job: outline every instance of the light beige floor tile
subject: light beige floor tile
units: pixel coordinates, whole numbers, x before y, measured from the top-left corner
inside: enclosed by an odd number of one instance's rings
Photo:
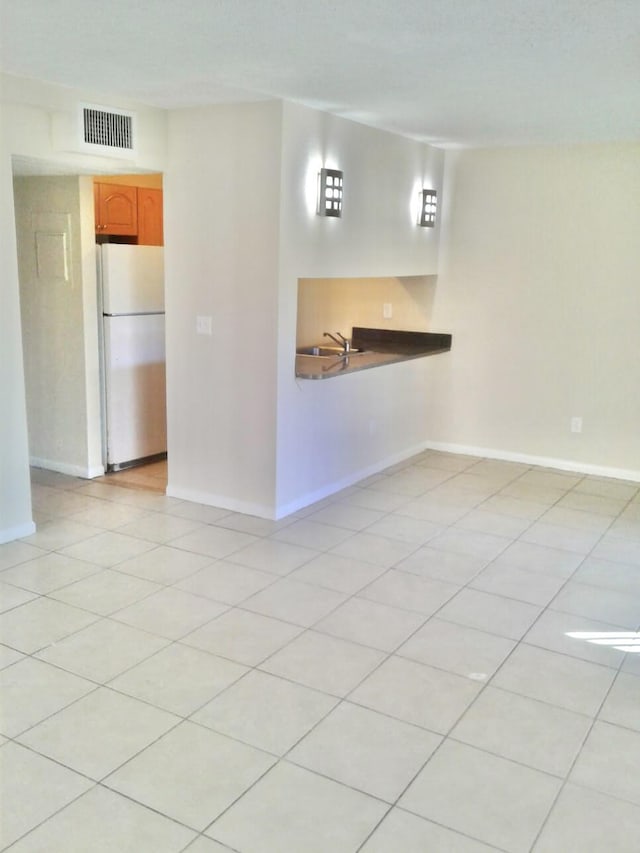
[[[359,484],[347,494],[342,494],[336,497],[340,504],[385,512],[390,512],[396,510],[402,506],[407,504],[407,498],[404,496],[362,487],[362,484]]]
[[[319,551],[326,551],[342,542],[353,535],[353,531],[331,525],[312,521],[306,518],[294,522],[271,536],[271,539]]]
[[[626,500],[604,495],[597,495],[591,494],[575,489],[568,493],[558,502],[558,506],[599,514],[613,518],[619,514],[626,506]]]
[[[561,780],[515,763],[449,740],[442,745],[400,800],[400,805],[438,823],[513,853],[524,853],[530,849],[561,786]]]
[[[388,802],[394,802],[440,743],[440,736],[403,722],[344,701],[292,750],[287,757],[292,762]]]
[[[640,731],[634,731],[604,722],[596,722],[574,766],[569,778],[573,783],[594,789],[606,794],[640,805],[640,776],[637,771],[640,764]]]
[[[385,658],[383,653],[336,638],[311,631],[307,631],[260,665],[260,669],[335,696],[343,696],[351,690]]]
[[[585,531],[556,524],[547,523],[543,521],[537,521],[522,534],[521,540],[550,547],[558,548],[585,555],[592,550],[602,535],[600,532]]]
[[[601,535],[605,533],[611,524],[610,518],[596,513],[592,513],[582,510],[573,509],[569,507],[557,505],[547,510],[539,519],[540,522],[572,528]]]
[[[22,589],[7,583],[0,583],[0,613],[10,611],[19,606],[35,600],[38,595],[25,589]]]
[[[637,566],[603,560],[591,557],[587,557],[575,573],[573,581],[607,589],[615,589],[622,592],[627,592],[633,595],[640,595],[640,573]]]
[[[95,615],[66,604],[38,597],[0,615],[0,641],[22,652],[30,654],[53,644],[97,620]]]
[[[244,853],[283,853],[287,851],[303,851],[307,853],[354,853],[384,814],[388,807],[379,801],[332,781],[292,765],[281,763],[275,767],[208,829],[206,834]]]
[[[190,647],[174,643],[111,681],[108,685],[118,691],[147,702],[179,716],[188,716],[242,676],[248,670],[244,666]]]
[[[428,577],[459,585],[467,584],[471,580],[488,564],[486,559],[432,548],[428,545],[419,549],[397,564],[394,568],[424,577]]]
[[[390,606],[418,612],[428,616],[435,612],[458,592],[459,586],[430,578],[426,578],[402,571],[390,570],[359,592],[357,596]]]
[[[481,501],[480,497],[468,492],[466,499],[458,496],[446,496],[436,495],[437,489],[421,497],[404,504],[394,512],[397,514],[443,526],[453,524],[466,515]]]
[[[426,853],[480,853],[490,853],[496,849],[398,808],[393,808],[373,833],[361,849],[361,853]]]
[[[556,610],[614,624],[620,627],[635,630],[640,623],[640,594],[633,595],[630,591],[622,591],[593,586],[570,580],[549,605],[552,610]]]
[[[480,689],[480,685],[471,680],[393,655],[365,680],[349,697],[351,701],[403,721],[414,724],[438,733],[446,734],[470,705]]]
[[[562,490],[567,491],[573,488],[583,479],[582,476],[566,472],[562,472],[549,469],[535,468],[526,472],[519,478],[518,482],[544,487],[555,488]]]
[[[442,527],[426,520],[416,519],[405,515],[395,514],[389,514],[367,527],[367,533],[411,544],[422,545],[442,532]]]
[[[231,512],[216,521],[216,525],[222,527],[260,537],[265,537],[269,536],[292,523],[294,519],[291,515],[277,521],[243,514],[238,512]]]
[[[592,716],[596,714],[615,676],[615,671],[610,668],[523,644],[520,644],[494,677],[492,685],[583,714]]]
[[[199,522],[164,513],[152,513],[133,520],[125,520],[118,528],[118,532],[155,542],[163,544],[202,528],[203,525]]]
[[[280,755],[286,752],[335,706],[338,700],[325,694],[259,671],[252,671],[192,716],[192,720],[255,747]]]
[[[599,719],[620,726],[640,731],[640,680],[637,676],[622,672],[618,675],[611,689],[599,714]]]
[[[222,560],[218,561],[177,583],[176,587],[192,594],[199,595],[227,604],[238,604],[255,593],[274,583],[277,579],[273,574],[250,568]]]
[[[147,514],[146,510],[107,501],[100,501],[96,500],[91,502],[89,507],[66,517],[71,521],[92,526],[102,530],[107,529],[112,530],[133,522],[133,519],[142,520]]]
[[[178,537],[171,541],[171,545],[176,548],[205,555],[214,558],[224,558],[257,541],[257,537],[216,526],[207,525],[198,528],[194,531]]]
[[[95,689],[95,684],[40,661],[30,658],[25,658],[0,672],[0,691],[2,698],[0,705],[0,732],[8,737],[13,737],[17,735]]]
[[[318,555],[318,551],[313,549],[271,539],[262,539],[248,546],[233,554],[230,559],[231,562],[283,576],[288,574],[299,567],[305,564]]]
[[[309,627],[341,604],[346,598],[345,594],[315,586],[287,578],[282,578],[272,585],[258,592],[243,602],[243,608],[255,612],[305,627]]]
[[[72,583],[63,588],[50,593],[48,597],[105,616],[123,608],[147,596],[161,588],[158,584],[109,569],[104,569],[86,578]]]
[[[627,501],[637,497],[638,493],[638,483],[625,482],[616,479],[587,476],[580,481],[574,488],[574,492],[600,496],[622,501]]]
[[[618,853],[637,853],[640,830],[640,807],[581,787],[569,784],[562,791],[534,848],[535,853],[559,853],[576,850],[582,853],[602,853],[606,851]]]
[[[153,543],[131,537],[115,532],[104,532],[62,550],[63,554],[98,565],[104,568],[110,568],[128,559],[150,550],[154,547]]]
[[[389,568],[412,553],[418,548],[415,544],[409,544],[363,532],[352,535],[349,539],[332,548],[331,553],[340,556],[360,560],[378,566]]]
[[[272,756],[192,723],[186,721],[154,743],[105,780],[106,785],[182,823],[201,831],[225,809],[247,790],[276,761]]]
[[[328,553],[319,555],[291,573],[290,578],[348,594],[352,594],[358,591],[378,577],[386,570],[382,567],[358,560],[339,556],[332,553]]]
[[[173,640],[179,639],[227,610],[227,605],[223,604],[173,588],[165,588],[142,600],[115,613],[113,618],[130,626]]]
[[[0,580],[37,593],[46,594],[95,573],[101,570],[94,564],[88,563],[55,553],[49,553],[6,570],[0,576]]]
[[[187,848],[183,853],[235,853],[230,848],[204,836],[199,836],[196,841]]]
[[[383,511],[335,502],[307,516],[307,520],[331,525],[353,531],[361,530],[378,521],[386,515]]]
[[[539,504],[543,504],[547,507],[555,504],[559,501],[567,494],[566,490],[552,487],[524,482],[522,477],[503,487],[497,496],[502,496],[514,498]]]
[[[591,718],[509,692],[487,687],[477,699],[451,733],[452,738],[542,771],[564,777],[568,772],[592,724]]]
[[[502,494],[497,494],[489,498],[482,504],[482,508],[489,511],[533,522],[538,518],[547,510],[548,506],[546,503],[538,503],[534,501],[512,497]]]
[[[23,542],[45,550],[59,550],[87,540],[102,532],[99,528],[79,523],[63,518],[46,523],[40,526],[36,533],[24,538]]]
[[[410,612],[371,601],[355,597],[347,601],[315,625],[314,630],[384,651],[392,651],[424,622],[424,615],[420,613]]]
[[[628,539],[616,537],[610,534],[604,536],[594,549],[591,556],[598,558],[640,567],[640,542]]]
[[[24,655],[17,651],[8,647],[9,646],[0,645],[0,670],[17,662],[25,657]]]
[[[295,637],[302,632],[300,627],[236,608],[229,611],[183,638],[183,643],[221,656],[248,666],[256,666]]]
[[[570,636],[570,634],[584,632],[600,634],[614,631],[618,633],[620,629],[613,625],[570,614],[546,610],[523,638],[527,644],[618,669],[624,658],[624,653],[610,646],[591,643],[584,639]]]
[[[96,786],[22,840],[12,849],[17,853],[87,853],[89,849],[93,853],[145,853],[150,850],[156,853],[177,853],[195,836],[194,832],[130,800],[100,786]]]
[[[43,556],[44,552],[41,548],[35,547],[22,541],[13,541],[8,543],[0,544],[0,571],[36,558]]]
[[[104,683],[162,648],[169,641],[108,619],[102,619],[49,646],[37,654],[39,658],[63,669],[99,683]]]
[[[493,559],[505,550],[512,540],[503,536],[497,536],[493,534],[461,529],[454,526],[429,541],[432,548],[488,559]]]
[[[516,645],[515,641],[467,627],[455,624],[433,617],[397,650],[396,655],[480,681],[484,681],[490,678]]]
[[[566,580],[541,573],[528,571],[517,568],[491,564],[483,570],[468,584],[471,588],[511,598],[531,604],[545,606],[553,599]]]
[[[94,779],[99,780],[136,754],[179,721],[176,716],[105,688],[99,688],[20,736],[19,741],[42,754]]]
[[[569,579],[580,565],[584,559],[583,555],[560,549],[519,540],[511,544],[492,564],[501,567],[506,566],[528,571],[541,573],[562,579]]]
[[[541,611],[539,606],[517,601],[477,590],[467,588],[462,590],[443,606],[438,613],[438,617],[454,623],[460,624],[512,639],[520,639],[538,617]]]
[[[196,503],[189,501],[184,501],[170,508],[170,513],[178,517],[191,519],[206,524],[213,524],[229,515],[229,510],[225,509]]]
[[[501,514],[488,509],[483,503],[478,509],[473,510],[456,522],[456,527],[460,528],[494,535],[511,539],[515,539],[529,527],[532,522],[528,519],[517,518],[512,515]]]
[[[167,546],[160,546],[118,564],[117,571],[129,574],[162,584],[170,585],[186,578],[213,562],[212,558],[205,555],[197,554]]]
[[[2,805],[3,817],[0,823],[0,846],[2,850],[91,787],[92,782],[58,763],[49,760],[15,743],[9,742],[0,747],[0,801]]]

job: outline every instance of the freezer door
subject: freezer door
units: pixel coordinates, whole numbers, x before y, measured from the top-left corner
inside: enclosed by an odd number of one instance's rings
[[[164,312],[164,248],[157,246],[143,246],[120,244],[104,244],[100,247],[101,255],[102,307],[103,312],[110,315]]]
[[[107,447],[107,464],[110,468],[166,451],[165,337],[164,315],[146,315],[104,318],[104,359]]]

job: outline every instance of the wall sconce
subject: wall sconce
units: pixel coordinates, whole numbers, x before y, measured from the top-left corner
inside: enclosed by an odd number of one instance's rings
[[[343,172],[335,169],[322,168],[318,175],[317,214],[321,216],[337,217],[341,217],[342,213],[343,181]]]
[[[437,191],[432,189],[422,189],[419,194],[419,202],[418,225],[424,227],[434,227],[436,218],[437,198]]]

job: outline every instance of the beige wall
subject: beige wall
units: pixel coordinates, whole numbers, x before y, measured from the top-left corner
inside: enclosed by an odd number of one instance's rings
[[[439,371],[436,393],[438,404],[430,412],[427,435],[435,442],[515,457],[640,478],[640,151],[637,143],[567,147],[506,149],[448,152],[445,182],[445,223],[433,323],[453,331],[454,346],[446,369]],[[583,417],[583,433],[570,432],[570,418]]]
[[[98,366],[97,316],[94,237],[91,232],[89,246],[83,245],[82,219],[91,217],[92,199],[81,193],[81,179],[77,177],[18,177],[14,181],[18,258],[30,458],[32,464],[79,476],[94,476],[102,472],[99,438],[99,418],[93,422],[90,438],[88,412],[95,412],[99,404],[97,378]],[[87,251],[94,263],[85,268],[83,262]],[[95,381],[87,382],[88,373]]]

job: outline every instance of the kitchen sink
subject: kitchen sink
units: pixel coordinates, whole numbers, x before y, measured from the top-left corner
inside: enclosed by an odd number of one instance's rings
[[[342,348],[336,347],[329,347],[316,345],[314,346],[308,346],[298,347],[295,354],[300,355],[329,358],[327,357],[338,358],[347,357],[361,353],[363,351],[356,349],[352,349],[347,352]]]

